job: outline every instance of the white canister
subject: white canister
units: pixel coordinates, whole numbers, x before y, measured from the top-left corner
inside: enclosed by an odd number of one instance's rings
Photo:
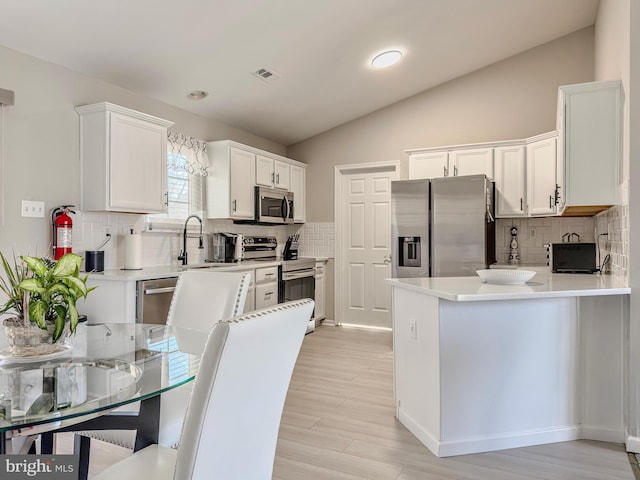
[[[124,270],[142,270],[142,239],[140,234],[136,234],[132,228],[130,231],[124,238],[124,251],[125,255],[124,262]]]

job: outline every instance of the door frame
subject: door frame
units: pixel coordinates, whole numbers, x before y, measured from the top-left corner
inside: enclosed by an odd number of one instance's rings
[[[334,324],[339,327],[342,323],[343,291],[344,274],[342,275],[344,268],[344,261],[342,249],[344,245],[344,241],[342,227],[342,204],[344,199],[342,192],[342,182],[345,175],[361,172],[388,171],[396,174],[396,179],[398,179],[401,171],[401,160],[388,161],[339,165],[334,166],[334,186],[335,198],[334,202],[335,248],[334,289]]]

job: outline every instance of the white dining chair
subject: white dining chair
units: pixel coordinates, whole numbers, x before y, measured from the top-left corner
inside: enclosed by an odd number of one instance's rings
[[[181,273],[176,286],[167,317],[167,325],[189,328],[208,334],[215,323],[235,317],[243,312],[250,281],[251,273],[229,272],[219,272],[207,270],[191,270]],[[158,441],[161,446],[176,447],[179,440],[187,404],[192,388],[190,383],[162,394],[160,406],[159,433]],[[78,435],[100,440],[127,448],[134,449],[136,437],[136,430],[92,430],[74,432]],[[115,415],[137,415],[140,404],[124,406],[114,411]],[[90,443],[84,441],[78,454],[83,458],[89,458]]]
[[[249,313],[231,320],[217,323],[209,335],[196,377],[192,394],[186,413],[181,439],[177,449],[151,445],[116,463],[96,476],[94,480],[139,480],[143,478],[185,480],[266,480],[271,479],[281,416],[292,373],[315,303],[310,298],[286,303]]]

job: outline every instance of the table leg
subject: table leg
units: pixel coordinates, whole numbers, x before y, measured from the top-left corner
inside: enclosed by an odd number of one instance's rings
[[[41,434],[41,441],[40,450],[41,454],[53,454],[54,434],[53,432],[45,432]]]
[[[138,425],[135,444],[134,448],[134,452],[142,449],[149,445],[158,443],[159,434],[160,412],[160,406],[161,396],[158,395],[141,401],[138,419]]]
[[[74,434],[74,452],[79,455],[78,480],[87,480],[88,476],[90,459],[90,443],[91,439],[82,435]]]

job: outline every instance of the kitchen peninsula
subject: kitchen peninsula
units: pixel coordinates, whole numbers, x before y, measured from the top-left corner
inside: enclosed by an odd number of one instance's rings
[[[608,275],[554,274],[540,271],[525,285],[498,285],[482,283],[479,277],[387,279],[393,290],[394,388],[398,419],[437,456],[450,456],[583,438],[622,443],[626,440],[624,401],[624,360],[627,349],[630,288],[622,280]]]

